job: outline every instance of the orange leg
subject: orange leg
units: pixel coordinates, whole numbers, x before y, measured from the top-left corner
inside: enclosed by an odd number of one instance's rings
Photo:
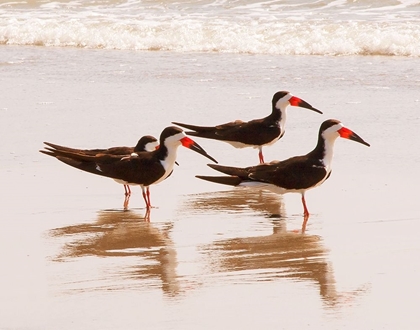
[[[124,204],[123,203],[124,210],[127,210],[128,208],[129,203],[130,195],[125,195]]]
[[[306,205],[306,203],[305,198],[303,193],[302,195],[302,202],[304,209],[304,215],[305,217],[309,217],[309,215],[310,215]]]
[[[145,189],[142,185],[141,189],[142,187],[142,193],[144,200],[146,204],[146,208],[149,210],[151,208],[150,201],[150,194],[147,186]]]
[[[151,205],[150,195],[150,191],[148,186],[146,189],[146,194],[149,207],[149,208],[153,207]]]
[[[144,218],[144,219],[146,222],[150,222],[150,208],[147,208]]]
[[[131,194],[131,190],[129,186],[130,185],[124,185],[125,193],[126,196],[130,196]]]
[[[302,234],[305,233],[306,229],[307,222],[309,218],[309,215],[304,215],[304,220],[302,224],[302,228],[301,232]]]
[[[259,161],[260,163],[264,163],[264,159],[262,151],[262,148],[259,148]]]
[[[309,218],[310,215],[306,205],[306,203],[305,198],[303,193],[302,196],[302,202],[304,209],[304,220],[302,224],[302,233],[304,233],[306,229],[307,222]]]

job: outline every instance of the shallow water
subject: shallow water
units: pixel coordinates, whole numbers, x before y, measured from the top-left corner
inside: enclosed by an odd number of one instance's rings
[[[99,1],[59,0],[26,0],[0,3],[0,45],[65,46],[96,49],[139,50],[189,52],[210,52],[285,55],[357,55],[420,56],[420,31],[419,18],[420,3],[416,0],[383,1],[369,0],[358,1],[350,0],[296,0],[266,1],[244,0],[227,1],[223,0],[190,0],[186,1],[160,0],[103,0]]]
[[[188,54],[1,46],[0,81],[2,92],[0,108],[2,140],[0,147],[1,206],[0,261],[2,265],[0,328],[45,329],[147,329],[292,328],[412,329],[420,326],[416,313],[418,303],[419,243],[418,236],[420,214],[417,210],[416,188],[420,183],[416,170],[420,160],[420,140],[415,136],[419,126],[420,59],[383,57],[298,57],[262,55]],[[196,179],[195,174],[215,174],[207,165],[208,160],[185,149],[178,151],[179,166],[168,180],[151,188],[152,208],[150,224],[144,221],[144,205],[139,188],[133,189],[128,211],[123,211],[123,187],[108,179],[80,172],[38,152],[46,141],[77,147],[91,148],[133,144],[144,134],[158,135],[171,121],[217,124],[239,118],[247,120],[269,114],[273,92],[288,89],[325,113],[321,115],[299,108],[289,108],[285,136],[273,146],[263,149],[266,160],[282,159],[307,152],[314,147],[319,124],[327,118],[337,118],[371,144],[370,148],[344,139],[336,142],[332,177],[322,186],[306,194],[311,215],[305,234],[300,233],[303,218],[300,197],[294,194],[278,196],[268,192],[219,186]],[[226,144],[196,139],[221,164],[244,166],[258,163],[257,150],[235,149]]]

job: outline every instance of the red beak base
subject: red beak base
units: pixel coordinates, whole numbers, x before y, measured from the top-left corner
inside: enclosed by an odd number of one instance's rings
[[[343,127],[338,130],[340,137],[358,142],[365,145],[370,147],[370,145],[359,136],[355,133],[349,129],[345,127]]]
[[[305,101],[295,96],[292,96],[289,100],[290,105],[293,106],[302,107],[319,113],[321,114],[323,113],[319,110],[313,107],[308,103]]]
[[[184,136],[180,141],[184,147],[188,148],[208,158],[213,161],[213,162],[218,163],[215,159],[208,154],[207,153],[203,148],[194,141],[188,137]]]

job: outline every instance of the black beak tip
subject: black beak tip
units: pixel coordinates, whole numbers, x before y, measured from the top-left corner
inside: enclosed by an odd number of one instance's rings
[[[368,143],[359,136],[357,135],[355,136],[353,136],[349,139],[352,140],[353,140],[364,145],[368,147],[370,147],[370,144]]]
[[[208,155],[208,158],[212,160],[214,163],[218,164],[217,160],[216,160],[212,157]]]

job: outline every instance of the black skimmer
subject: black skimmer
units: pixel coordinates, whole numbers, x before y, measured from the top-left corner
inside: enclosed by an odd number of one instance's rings
[[[245,122],[239,120],[215,126],[198,126],[175,122],[171,123],[193,131],[187,131],[186,134],[199,137],[218,140],[226,142],[237,148],[251,147],[259,149],[259,162],[264,164],[264,159],[262,151],[263,146],[271,145],[281,138],[285,134],[286,114],[287,105],[302,107],[322,114],[321,111],[313,107],[305,101],[297,97],[286,91],[280,91],[275,93],[272,99],[272,113],[266,117]]]
[[[304,211],[304,226],[309,216],[309,212],[306,205],[305,196],[306,191],[321,185],[324,181],[328,179],[331,173],[331,165],[335,140],[340,137],[358,142],[370,147],[370,145],[354,132],[344,126],[340,121],[333,119],[329,119],[322,123],[319,130],[317,145],[312,151],[305,155],[301,156],[297,156],[281,161],[275,161],[244,168],[231,167],[219,165],[207,164],[212,168],[228,175],[216,177],[212,176],[197,176],[198,178],[217,183],[235,186],[247,186],[257,188],[270,190],[276,193],[283,194],[291,192],[300,193]]]
[[[139,185],[141,186],[148,213],[151,207],[150,199],[149,186],[160,182],[167,178],[172,172],[176,159],[178,147],[182,145],[204,156],[217,163],[215,159],[208,155],[204,149],[191,139],[178,127],[171,126],[164,129],[161,134],[159,148],[151,152],[139,152],[128,155],[116,155],[108,154],[86,155],[84,154],[55,149],[40,150],[40,152],[56,158],[61,161],[69,165],[84,171],[95,174],[111,178],[127,185]]]
[[[139,152],[146,151],[150,152],[158,148],[159,144],[158,140],[154,137],[150,135],[146,135],[141,137],[135,147],[122,146],[120,147],[113,147],[105,149],[79,149],[67,147],[47,142],[43,142],[48,146],[46,149],[49,149],[65,151],[76,153],[81,153],[87,155],[107,154],[116,155],[128,155],[134,152]]]
[[[150,135],[146,135],[141,137],[135,147],[122,146],[120,147],[113,147],[105,149],[79,149],[67,147],[47,142],[43,143],[47,145],[46,150],[52,151],[57,150],[83,154],[88,155],[94,156],[99,154],[120,155],[129,155],[133,153],[146,151],[150,152],[157,149],[159,147],[159,143],[157,139]],[[131,195],[131,191],[130,186],[125,184],[118,180],[114,180],[117,182],[123,184],[125,192],[125,196]]]

